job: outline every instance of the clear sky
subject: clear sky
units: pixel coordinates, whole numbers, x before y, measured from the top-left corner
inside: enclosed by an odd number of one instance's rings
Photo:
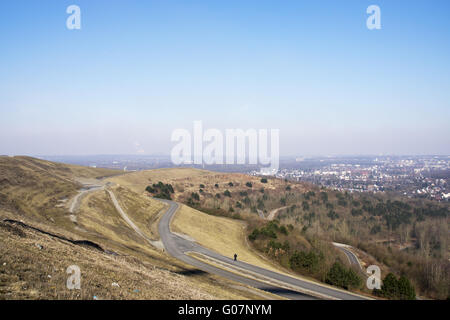
[[[178,128],[192,129],[194,120],[202,120],[205,128],[280,129],[281,155],[343,154],[450,154],[450,1],[351,0],[313,1],[211,0],[205,1],[55,0],[41,1],[0,1],[0,154],[66,155],[89,154],[168,154],[174,144],[170,142],[171,131]],[[68,30],[66,7],[76,3],[81,9],[81,30]],[[376,3],[381,9],[381,30],[368,30],[366,7]]]

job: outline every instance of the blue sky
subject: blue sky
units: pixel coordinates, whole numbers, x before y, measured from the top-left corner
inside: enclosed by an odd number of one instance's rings
[[[143,149],[146,154],[169,153],[173,145],[170,141],[171,132],[178,127],[192,130],[193,120],[202,120],[205,128],[280,129],[280,148],[282,155],[345,154],[450,154],[450,1],[260,1],[100,1],[96,0],[46,1],[16,1],[0,2],[0,154],[68,155],[81,154],[131,154]],[[81,9],[81,30],[68,30],[66,7],[76,3]],[[366,8],[374,3],[381,8],[381,30],[368,30]]]

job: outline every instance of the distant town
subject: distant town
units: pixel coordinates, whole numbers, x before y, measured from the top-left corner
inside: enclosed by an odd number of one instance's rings
[[[450,156],[445,156],[380,156],[374,157],[301,158],[297,158],[293,163],[284,162],[283,167],[275,175],[276,177],[298,181],[304,181],[341,191],[356,192],[371,192],[375,193],[387,191],[399,193],[408,197],[415,197],[426,198],[439,201],[449,201],[450,197],[449,189],[450,167]],[[257,175],[258,171],[251,171],[251,175]]]

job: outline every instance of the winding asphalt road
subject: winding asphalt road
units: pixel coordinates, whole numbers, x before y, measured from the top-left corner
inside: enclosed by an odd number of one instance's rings
[[[308,300],[314,300],[319,298],[326,299],[349,300],[363,300],[367,298],[342,290],[304,280],[299,279],[265,269],[243,262],[234,260],[207,249],[192,241],[171,232],[170,227],[170,223],[175,213],[179,206],[176,202],[165,200],[161,200],[170,206],[159,222],[158,228],[161,239],[166,251],[172,256],[203,271],[218,275],[256,288],[282,296],[289,299]],[[222,265],[231,271],[229,271],[223,269],[196,259],[186,254],[190,252],[200,254],[217,264]],[[236,272],[243,274],[249,275],[251,278],[237,274]]]
[[[350,250],[352,247],[348,245],[340,243],[333,242],[333,245],[343,252],[347,257],[351,265],[354,265],[360,272],[360,273],[366,277],[368,276],[365,272],[361,265],[361,264],[358,258],[354,252]]]

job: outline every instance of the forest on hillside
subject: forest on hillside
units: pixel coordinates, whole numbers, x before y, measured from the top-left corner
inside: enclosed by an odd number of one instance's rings
[[[233,181],[231,174],[229,181],[220,180],[213,182],[209,179],[188,190],[179,186],[174,186],[176,198],[188,205],[207,213],[246,221],[249,241],[253,247],[284,267],[319,280],[357,291],[367,291],[364,275],[353,267],[349,265],[342,253],[333,246],[332,242],[344,243],[352,246],[364,253],[365,260],[373,264],[379,265],[382,271],[382,280],[387,278],[386,285],[394,284],[404,288],[405,294],[396,294],[385,293],[385,298],[399,298],[409,296],[412,288],[420,295],[432,298],[445,299],[449,297],[450,278],[449,245],[448,225],[449,221],[449,204],[419,199],[403,198],[386,193],[370,194],[350,194],[323,188],[308,184],[291,182],[286,180],[249,177],[248,181]]]

